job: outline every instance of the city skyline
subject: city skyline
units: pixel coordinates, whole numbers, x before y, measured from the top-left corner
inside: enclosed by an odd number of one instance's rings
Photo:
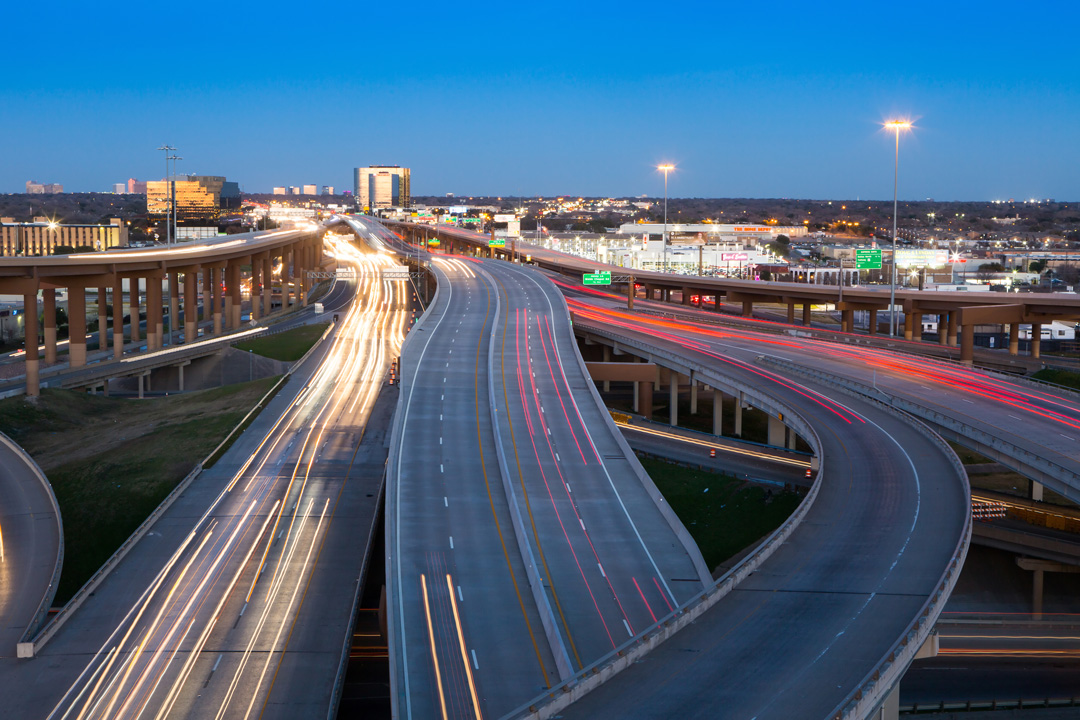
[[[221,42],[195,13],[173,17],[162,9],[123,3],[108,18],[75,4],[58,14],[48,29],[53,50],[36,57],[34,71],[0,80],[0,98],[11,111],[0,116],[0,134],[9,139],[0,173],[0,192],[18,192],[31,177],[61,183],[69,191],[107,191],[115,182],[164,176],[159,146],[169,142],[183,157],[178,172],[235,177],[245,192],[270,192],[274,185],[305,183],[349,188],[353,167],[391,163],[414,168],[413,195],[617,196],[660,195],[664,184],[656,165],[673,162],[669,193],[674,197],[774,197],[886,199],[892,195],[892,137],[880,124],[893,117],[910,117],[916,128],[901,137],[899,197],[906,200],[1080,199],[1080,154],[1071,119],[1080,113],[1080,94],[1071,78],[1078,66],[1066,33],[1080,11],[1061,2],[1024,15],[1001,3],[875,8],[843,3],[823,11],[776,3],[768,11],[687,3],[664,14],[645,4],[554,5],[540,15],[503,5],[430,23],[395,15],[392,8],[372,8],[359,24],[378,28],[359,61],[334,15],[296,16],[287,4],[242,4],[239,28],[221,30],[245,42]],[[94,40],[115,22],[124,60]],[[18,34],[8,48],[13,55],[31,55],[36,39]],[[1019,51],[1012,38],[1039,37]],[[33,22],[21,6],[12,22]]]

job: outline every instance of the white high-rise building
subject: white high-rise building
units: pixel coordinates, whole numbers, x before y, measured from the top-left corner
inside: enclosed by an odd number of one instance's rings
[[[410,188],[410,169],[397,166],[371,166],[354,169],[354,189],[358,205],[363,208],[409,207],[411,203]]]

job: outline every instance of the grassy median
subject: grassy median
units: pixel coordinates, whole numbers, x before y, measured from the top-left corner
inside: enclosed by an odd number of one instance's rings
[[[714,569],[770,533],[782,524],[798,506],[802,496],[795,492],[778,490],[770,491],[723,474],[689,468],[657,459],[642,458],[641,463],[667,501],[696,541],[708,567]]]
[[[199,392],[142,400],[107,398],[76,391],[44,390],[36,406],[22,398],[0,399],[0,429],[27,450],[42,468],[52,484],[62,513],[65,539],[65,560],[55,603],[64,604],[108,558],[200,460],[206,457],[279,379],[274,377]]]
[[[251,351],[262,356],[285,362],[293,362],[300,359],[319,339],[325,331],[329,322],[301,326],[279,333],[260,337],[237,343],[236,348],[245,351]]]

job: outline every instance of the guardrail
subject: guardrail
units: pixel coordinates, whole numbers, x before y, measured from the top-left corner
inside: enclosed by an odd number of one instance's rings
[[[26,648],[27,641],[37,630],[47,613],[57,590],[58,582],[62,568],[64,553],[64,537],[61,513],[51,484],[40,467],[27,452],[4,433],[0,433],[0,441],[23,460],[46,491],[55,516],[58,532],[58,550],[53,573],[45,592],[26,630],[17,643],[17,657],[24,657],[24,653],[28,651],[32,652],[32,647]]]
[[[34,657],[93,593],[131,550],[201,473],[205,467],[212,466],[217,459],[217,455],[233,437],[245,428],[249,420],[269,402],[293,373],[315,350],[335,327],[332,323],[306,354],[291,367],[213,450],[193,468],[153,511],[80,589],[56,616],[31,638],[20,644],[20,657]]]
[[[807,376],[859,399],[870,402],[905,421],[942,450],[962,482],[968,510],[965,514],[964,526],[950,561],[931,594],[904,634],[892,647],[875,668],[864,677],[856,690],[837,706],[829,716],[835,720],[869,717],[871,712],[878,708],[899,681],[921,647],[933,631],[934,625],[957,581],[969,547],[972,528],[970,508],[971,491],[966,469],[944,439],[925,424],[895,408],[874,395],[877,389],[864,387],[869,393],[850,388],[846,379],[770,356],[759,356],[759,363],[782,368]]]
[[[792,515],[753,551],[736,564],[710,587],[702,591],[614,650],[579,671],[575,675],[508,713],[503,717],[547,720],[642,658],[670,637],[693,622],[727,595],[771,557],[798,527],[809,512],[818,496],[825,471],[825,462],[821,454],[821,442],[814,429],[792,409],[776,402],[799,429],[819,458],[818,472],[806,496]],[[620,343],[628,347],[635,346],[654,357],[664,351],[655,347],[647,349],[645,343],[620,339]],[[719,383],[718,374],[702,369],[699,375],[704,379]],[[743,385],[729,378],[725,385]],[[747,392],[758,392],[745,385]],[[591,326],[588,332],[597,334]],[[697,364],[685,361],[689,365]]]

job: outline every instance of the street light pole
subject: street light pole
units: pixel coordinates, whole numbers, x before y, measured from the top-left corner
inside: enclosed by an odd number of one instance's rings
[[[169,172],[169,153],[177,149],[166,144],[157,149],[165,152],[165,156],[166,166],[165,164],[166,173],[164,179],[166,183],[166,203],[165,232],[166,246],[170,246],[170,241],[169,236],[171,227],[169,217],[171,206],[171,199],[168,192]]]
[[[666,274],[668,271],[667,252],[668,240],[667,235],[668,233],[667,228],[668,182],[668,173],[675,168],[670,164],[658,165],[658,169],[664,173],[664,219],[662,239],[663,245],[663,269]]]
[[[885,127],[894,130],[895,136],[894,188],[894,204],[892,234],[892,258],[890,278],[890,336],[896,336],[897,325],[895,313],[895,295],[897,276],[896,238],[897,234],[897,210],[898,169],[899,135],[901,129],[907,129],[911,127],[911,122],[902,120],[892,120],[885,123]]]

